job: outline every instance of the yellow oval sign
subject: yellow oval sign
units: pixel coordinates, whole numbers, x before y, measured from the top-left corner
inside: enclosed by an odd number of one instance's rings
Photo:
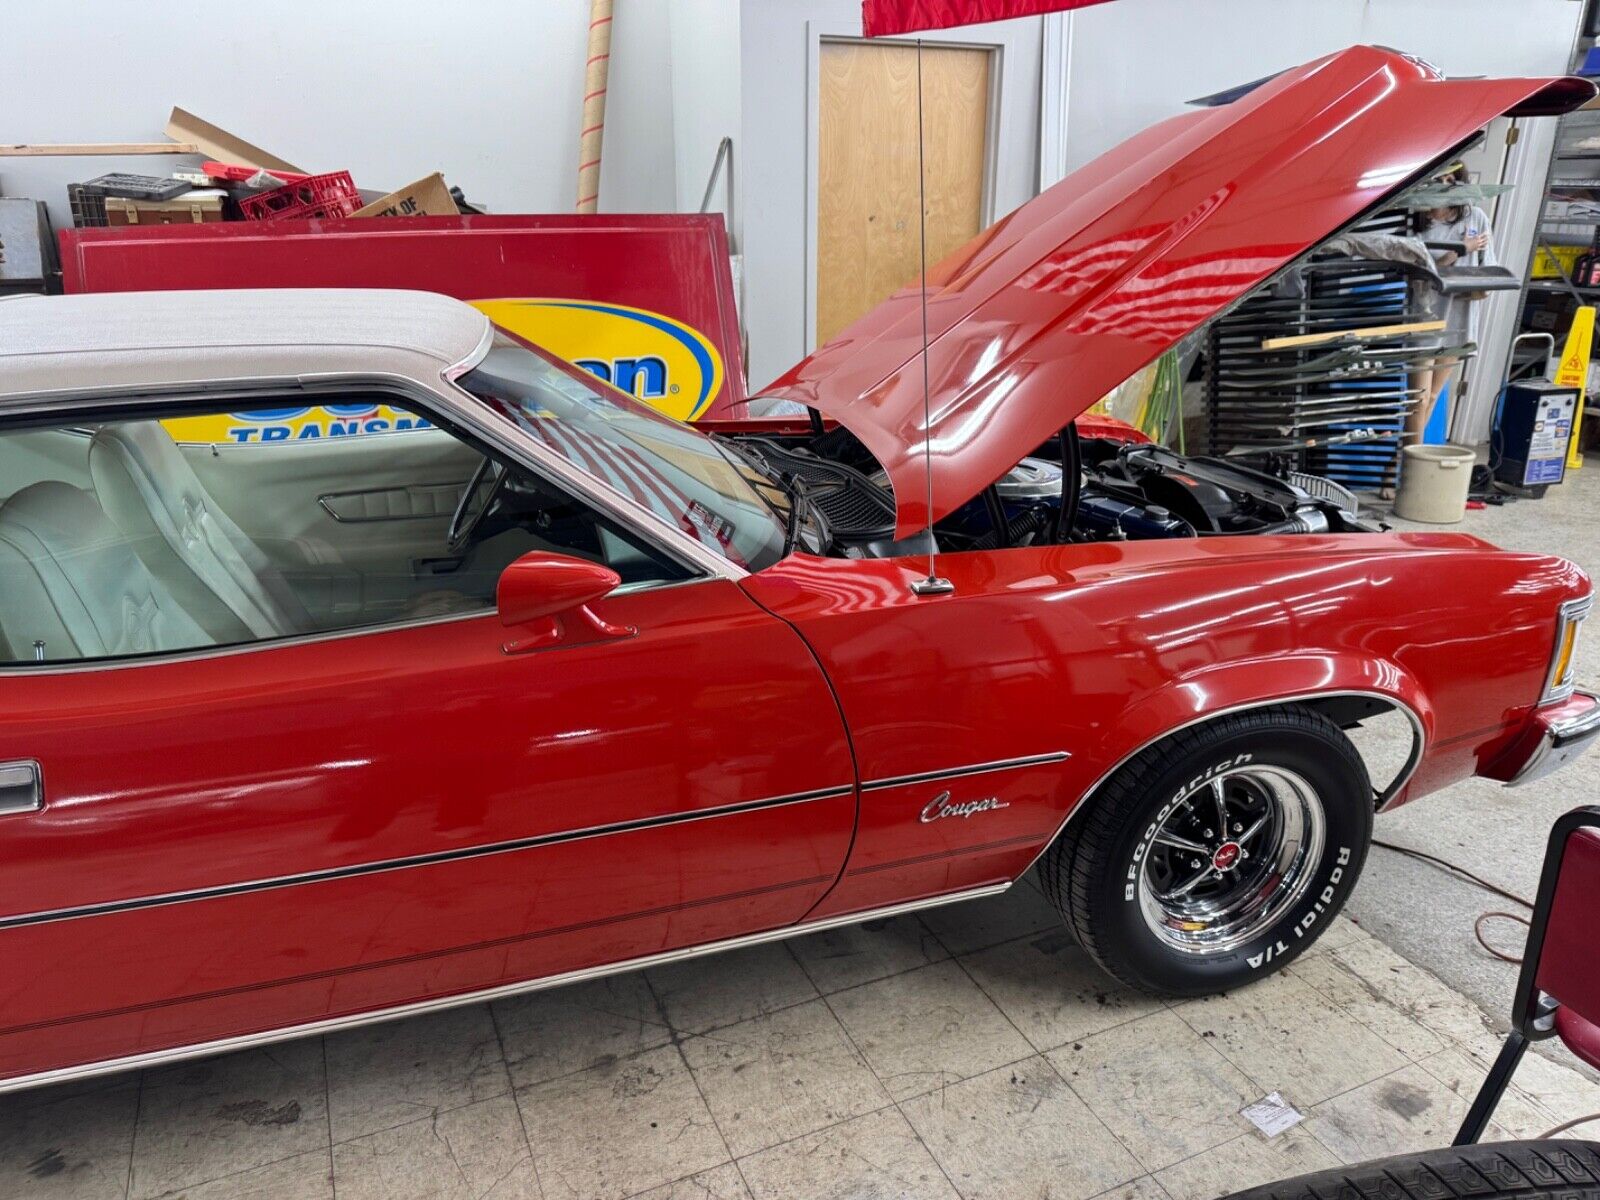
[[[670,417],[690,421],[707,411],[723,387],[724,369],[719,353],[708,339],[685,323],[652,311],[615,304],[574,299],[532,298],[471,301],[494,323],[639,398]]]

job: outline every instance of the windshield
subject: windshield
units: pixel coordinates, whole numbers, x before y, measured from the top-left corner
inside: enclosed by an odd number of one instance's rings
[[[746,570],[758,571],[779,560],[785,553],[786,513],[755,489],[766,482],[747,461],[727,455],[709,438],[578,370],[548,358],[497,330],[493,344],[482,364],[461,376],[458,383],[473,395],[496,408],[580,470],[592,476]]]

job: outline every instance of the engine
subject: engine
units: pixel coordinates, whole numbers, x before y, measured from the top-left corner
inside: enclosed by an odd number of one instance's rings
[[[1084,443],[1080,483],[1070,529],[1055,533],[1063,498],[1063,467],[1058,461],[1030,456],[996,484],[993,495],[970,502],[937,527],[940,543],[948,548],[992,548],[1000,544],[994,510],[997,501],[1004,513],[1006,545],[1030,545],[1042,539],[1082,542],[1252,534],[1295,534],[1337,532],[1377,532],[1380,527],[1355,517],[1356,499],[1337,483],[1301,473],[1282,478],[1218,459],[1182,456],[1160,446],[1093,440]]]
[[[1077,448],[1062,440],[1025,459],[994,485],[937,524],[934,534],[940,550],[975,550],[1065,542],[1090,542],[1231,535],[1378,532],[1382,527],[1357,518],[1355,497],[1333,481],[1296,473],[1283,478],[1217,458],[1183,456],[1156,445],[1088,438]],[[840,429],[809,440],[739,437],[740,447],[797,484],[826,523],[833,554],[851,557],[894,557],[928,551],[927,534],[894,540],[895,504],[887,479],[859,442]],[[1079,487],[1064,487],[1064,460],[1079,457]]]
[[[1357,500],[1345,488],[1329,480],[1296,472],[1282,478],[1218,458],[1181,456],[1161,446],[1090,442],[1085,449],[1085,479],[1078,526],[1103,538],[1345,532],[1377,532],[1380,527],[1356,518]],[[1121,505],[1133,509],[1133,513],[1120,512]]]

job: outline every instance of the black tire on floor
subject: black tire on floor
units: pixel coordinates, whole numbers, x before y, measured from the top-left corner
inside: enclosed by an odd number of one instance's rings
[[[1226,1200],[1332,1200],[1343,1196],[1353,1200],[1490,1200],[1555,1197],[1565,1200],[1600,1200],[1600,1145],[1590,1142],[1549,1139],[1438,1149],[1309,1174],[1235,1193]]]
[[[1374,797],[1364,762],[1340,728],[1317,711],[1288,704],[1233,714],[1176,733],[1133,757],[1084,802],[1088,810],[1074,814],[1039,864],[1044,890],[1082,944],[1104,969],[1122,982],[1147,991],[1184,996],[1211,994],[1237,987],[1281,968],[1312,944],[1342,907],[1363,868],[1371,835]],[[1171,813],[1174,800],[1198,779],[1238,763],[1293,771],[1317,792],[1325,818],[1325,846],[1302,895],[1273,921],[1234,949],[1197,954],[1169,945],[1149,928],[1135,890],[1158,823]]]

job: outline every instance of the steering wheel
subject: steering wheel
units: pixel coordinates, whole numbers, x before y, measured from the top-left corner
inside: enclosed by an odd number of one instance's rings
[[[447,545],[452,552],[459,553],[466,549],[484,518],[493,507],[509,475],[507,469],[485,455],[464,489],[453,512],[447,531]],[[473,510],[472,499],[483,486],[486,479],[492,479],[481,505]]]

